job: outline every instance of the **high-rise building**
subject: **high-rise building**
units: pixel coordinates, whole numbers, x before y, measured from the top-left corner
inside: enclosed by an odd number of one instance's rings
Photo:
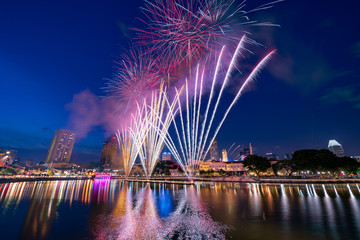
[[[338,157],[344,157],[345,155],[344,151],[341,144],[339,143],[335,140],[329,140],[328,147],[328,149],[332,152]]]
[[[118,141],[116,136],[114,135],[105,140],[103,144],[100,161],[100,166],[103,168],[116,168],[120,166],[120,160],[118,157]]]
[[[228,162],[228,154],[226,150],[227,149],[223,149],[222,154],[222,162]]]
[[[213,160],[219,160],[218,147],[216,138],[215,138],[210,148],[210,159]]]
[[[166,152],[165,150],[162,154],[162,161],[171,161],[171,152]]]
[[[51,144],[49,149],[48,152],[45,163],[69,163],[73,148],[75,141],[76,136],[75,132],[67,129],[59,129],[61,130],[56,130],[53,136]]]

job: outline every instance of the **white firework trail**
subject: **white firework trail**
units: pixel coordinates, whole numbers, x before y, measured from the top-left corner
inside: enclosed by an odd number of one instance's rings
[[[129,176],[132,168],[135,162],[139,152],[139,149],[131,136],[129,131],[127,129],[123,129],[122,131],[117,130],[116,137],[117,135],[118,144],[120,152],[120,158],[124,165],[125,176]]]
[[[149,104],[145,100],[142,106],[138,105],[138,113],[136,117],[133,117],[134,125],[130,127],[129,131],[138,150],[138,154],[140,158],[140,161],[143,167],[145,175],[148,179],[151,176],[164,145],[166,134],[172,121],[172,114],[177,112],[176,108],[176,104],[181,92],[176,94],[170,105],[166,89],[161,85],[159,92],[153,93]],[[175,149],[169,149],[173,151]]]
[[[250,82],[254,80],[257,75],[274,53],[274,50],[269,53],[257,64],[250,74],[245,80],[231,103],[226,110],[220,122],[214,126],[216,129],[210,141],[208,141],[210,132],[214,122],[215,116],[225,88],[232,74],[236,68],[236,63],[239,56],[245,40],[245,35],[240,41],[233,55],[227,70],[214,106],[212,107],[215,96],[215,86],[222,59],[222,55],[225,47],[223,47],[219,55],[212,82],[209,100],[207,102],[205,113],[201,114],[202,97],[203,93],[204,74],[205,68],[200,74],[199,65],[196,70],[195,83],[193,97],[190,97],[189,88],[187,78],[185,81],[185,108],[182,112],[182,105],[179,97],[177,97],[178,109],[174,112],[170,112],[172,122],[177,136],[177,145],[174,141],[168,131],[162,131],[158,128],[153,128],[159,132],[166,136],[164,140],[165,144],[173,154],[179,164],[190,178],[198,171],[200,163],[205,160],[205,158],[209,151],[212,144],[230,111],[244,91]],[[199,125],[201,115],[203,119],[201,127]],[[171,104],[168,102],[169,108],[174,105],[175,100]],[[180,123],[177,123],[177,119],[180,119]],[[181,94],[176,90],[178,96]],[[207,118],[210,118],[209,123]]]

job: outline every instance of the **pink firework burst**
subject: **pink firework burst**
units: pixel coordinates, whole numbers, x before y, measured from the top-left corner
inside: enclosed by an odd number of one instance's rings
[[[142,49],[138,50],[130,50],[129,53],[122,56],[122,61],[118,62],[117,71],[114,78],[108,81],[106,88],[111,98],[118,100],[119,108],[127,110],[133,107],[138,103],[143,102],[151,92],[159,87],[161,80],[156,62],[147,54],[142,53]]]
[[[238,5],[234,4],[235,0],[161,0],[149,1],[145,0],[145,6],[142,10],[146,18],[141,20],[145,23],[147,29],[135,29],[137,32],[138,45],[144,45],[149,47],[147,51],[157,58],[160,63],[160,72],[165,72],[170,83],[181,70],[187,68],[197,61],[213,51],[220,50],[222,46],[230,41],[239,39],[232,34],[234,26],[243,25],[255,25],[274,26],[274,24],[264,22],[250,21],[247,14],[252,12],[271,8],[273,4],[279,1],[267,3],[249,11],[244,11],[245,1]]]
[[[225,34],[229,29],[229,24],[232,20],[227,13],[232,3],[231,1],[216,1],[212,0],[208,1],[193,0],[189,1],[175,0],[157,0],[153,2],[146,1],[145,7],[143,11],[147,19],[142,21],[147,25],[147,30],[139,29],[135,29],[138,33],[138,38],[142,44],[151,46],[151,51],[157,51],[168,60],[179,63],[185,61],[190,61],[202,57],[204,53],[219,44],[215,40]]]

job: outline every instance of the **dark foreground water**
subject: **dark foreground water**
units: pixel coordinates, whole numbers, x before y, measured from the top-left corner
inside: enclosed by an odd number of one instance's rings
[[[360,239],[360,190],[358,184],[340,185],[299,185],[219,183],[213,184],[197,184],[193,186],[135,183],[129,183],[118,180],[77,180],[72,181],[49,181],[10,183],[0,184],[0,239],[198,239]]]

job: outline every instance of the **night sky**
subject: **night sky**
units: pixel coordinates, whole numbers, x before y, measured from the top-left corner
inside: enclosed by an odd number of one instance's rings
[[[219,149],[228,148],[232,143],[245,144],[252,142],[256,154],[263,154],[267,152],[290,153],[297,149],[310,148],[326,148],[330,139],[335,139],[342,144],[347,155],[360,155],[360,82],[360,37],[358,13],[360,2],[352,0],[336,1],[287,0],[276,4],[274,8],[249,15],[254,19],[276,23],[282,27],[251,27],[252,38],[263,44],[262,53],[277,48],[277,53],[257,80],[255,85],[238,102],[231,112],[218,136]],[[140,9],[144,1],[13,1],[2,1],[0,11],[0,148],[9,148],[18,150],[18,155],[22,160],[31,159],[38,161],[44,161],[54,131],[61,128],[71,128],[70,113],[74,97],[82,95],[103,96],[104,83],[115,74],[115,61],[120,61],[119,56],[128,46],[135,34],[130,28],[143,27],[138,18],[143,16]],[[109,134],[100,123],[96,125],[87,126],[88,131],[79,138],[73,150],[72,161],[84,162],[91,161],[99,161],[102,143]],[[251,9],[268,1],[248,0],[247,9]],[[234,93],[227,91],[228,96]]]

